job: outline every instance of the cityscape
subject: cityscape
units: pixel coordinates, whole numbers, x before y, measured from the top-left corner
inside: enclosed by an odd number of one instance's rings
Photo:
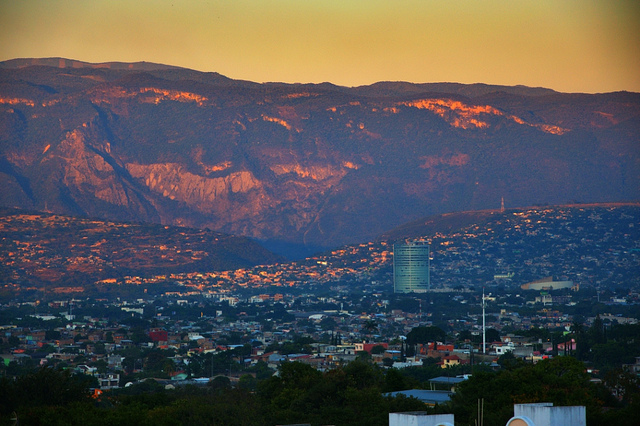
[[[157,1],[133,2],[3,1],[0,12],[0,425],[103,426],[638,426],[640,408],[640,2],[369,1]]]
[[[38,366],[61,368],[91,378],[97,396],[125,391],[152,381],[165,389],[220,386],[259,392],[259,383],[292,362],[302,364],[324,374],[361,363],[389,371],[400,371],[400,381],[387,392],[410,392],[427,407],[441,406],[455,395],[455,384],[479,371],[504,370],[511,359],[529,365],[569,356],[586,362],[585,376],[594,384],[617,369],[636,375],[640,368],[637,346],[621,341],[639,330],[640,287],[637,273],[640,269],[639,207],[635,203],[498,210],[479,214],[481,221],[452,230],[401,238],[423,251],[412,255],[400,267],[393,261],[406,246],[384,240],[344,247],[297,261],[286,261],[268,265],[219,271],[133,275],[103,278],[82,287],[67,284],[30,286],[4,283],[1,315],[3,375],[16,375]],[[50,263],[77,265],[77,258],[60,259],[60,253],[68,253],[49,229],[46,246],[37,241],[29,245],[3,237],[3,264],[16,265],[26,274],[29,261],[40,268]],[[400,283],[414,262],[425,277],[407,292]],[[3,221],[7,236],[16,220],[26,235],[29,227],[23,213],[14,212]],[[103,252],[88,244],[95,265],[104,267]],[[160,252],[175,257],[181,252],[165,240]],[[36,214],[37,223],[69,224],[70,219],[52,217],[46,222]],[[599,342],[593,338],[598,329],[610,337]],[[181,245],[190,257],[198,251]],[[416,230],[393,231],[399,236]],[[12,275],[25,281],[29,275]],[[121,226],[111,222],[109,229]]]

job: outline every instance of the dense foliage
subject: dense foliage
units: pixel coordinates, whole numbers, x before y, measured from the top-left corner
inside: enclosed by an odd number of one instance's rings
[[[598,384],[590,381],[590,377],[585,371],[584,364],[572,357],[559,357],[545,360],[533,365],[521,363],[496,372],[477,372],[468,380],[459,385],[447,410],[455,414],[457,423],[472,425],[477,417],[479,401],[484,406],[484,424],[505,424],[513,414],[513,404],[526,403],[551,402],[559,406],[586,405],[587,417],[587,424],[592,425],[609,424],[632,425],[637,419],[630,415],[640,408],[640,392],[637,387],[638,381],[637,375],[634,382],[629,374],[621,371],[618,373],[632,382],[626,389],[629,398],[628,403],[622,403],[613,397],[610,391],[610,383]],[[632,390],[635,383],[636,389]]]
[[[387,425],[389,412],[426,411],[433,413],[454,413],[457,424],[473,424],[477,420],[479,400],[483,406],[484,424],[504,425],[513,414],[513,403],[552,402],[556,405],[586,405],[588,425],[633,425],[640,408],[640,381],[637,376],[622,370],[611,371],[603,384],[594,384],[585,372],[584,364],[572,357],[559,357],[534,364],[506,363],[502,370],[475,369],[472,377],[458,385],[450,403],[430,409],[414,398],[384,396],[387,392],[428,386],[427,380],[443,372],[433,364],[404,370],[381,369],[365,361],[357,360],[335,370],[321,372],[306,364],[295,362],[283,363],[276,375],[241,376],[238,386],[232,387],[228,378],[219,375],[206,386],[190,385],[169,389],[151,379],[131,386],[107,392],[94,399],[89,397],[90,380],[85,376],[71,374],[67,371],[46,368],[12,379],[0,379],[0,419],[6,421],[16,417],[21,424],[59,425],[100,425],[123,424],[158,425],[263,425],[299,423],[349,425]]]
[[[606,323],[596,316],[594,323],[587,329],[579,325],[574,326],[574,332],[577,346],[574,354],[577,358],[590,364],[603,371],[610,371],[623,364],[631,364],[640,353],[640,324],[617,324]]]
[[[91,400],[85,376],[74,376],[65,371],[45,368],[18,378],[14,381],[5,378],[0,381],[0,415],[6,420],[16,415],[21,424],[64,425],[100,425],[123,424],[156,425],[256,425],[304,422],[323,424],[386,425],[389,412],[419,410],[425,406],[415,399],[385,397],[382,392],[386,390],[385,375],[382,370],[368,363],[356,361],[342,368],[322,373],[307,365],[293,362],[283,364],[278,374],[259,383],[257,391],[251,393],[252,381],[243,375],[237,388],[231,388],[228,379],[218,376],[205,387],[187,386],[169,390],[153,380],[103,394],[101,398]]]

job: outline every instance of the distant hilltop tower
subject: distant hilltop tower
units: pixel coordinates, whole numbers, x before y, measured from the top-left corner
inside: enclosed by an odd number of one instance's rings
[[[405,244],[394,244],[394,257],[393,261],[394,273],[394,293],[423,293],[430,289],[430,248],[428,242],[424,241],[416,241]]]
[[[504,198],[503,196],[501,199],[501,207],[500,211],[503,212],[505,211]]]

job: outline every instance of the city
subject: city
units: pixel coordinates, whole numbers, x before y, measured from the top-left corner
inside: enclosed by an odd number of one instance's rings
[[[3,1],[0,16],[0,401],[0,425],[121,426],[637,426],[640,407],[640,2],[371,1],[151,1],[135,2]]]
[[[402,393],[407,389],[427,389],[420,398],[427,407],[445,403],[455,394],[450,383],[438,384],[438,377],[466,378],[480,371],[501,371],[515,361],[529,365],[570,356],[584,361],[590,381],[600,383],[614,371],[640,372],[637,343],[630,344],[623,339],[638,334],[639,285],[638,207],[632,206],[577,206],[494,212],[488,220],[453,231],[420,236],[430,248],[428,289],[418,293],[394,293],[393,263],[394,247],[388,240],[348,246],[300,261],[217,272],[198,272],[107,278],[96,281],[90,293],[67,286],[13,292],[0,311],[2,375],[15,376],[41,365],[68,370],[91,378],[96,395],[123,392],[152,381],[165,389],[221,385],[257,393],[259,384],[290,363],[300,363],[324,374],[362,362],[385,371],[399,371],[399,382],[385,390]],[[556,280],[530,289],[529,280],[548,275],[574,283],[568,288],[550,288]],[[35,254],[44,265],[49,254],[39,245]],[[14,262],[24,262],[15,249],[10,251]],[[37,257],[23,249],[23,257]],[[99,250],[92,253],[99,260]]]

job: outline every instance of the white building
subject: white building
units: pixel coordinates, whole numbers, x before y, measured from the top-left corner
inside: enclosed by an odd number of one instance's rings
[[[389,426],[454,426],[454,414],[449,414],[429,415],[424,412],[405,412],[403,413],[389,413]]]
[[[514,404],[514,417],[509,420],[506,426],[586,426],[586,406],[560,406],[554,407],[552,403],[535,403],[531,404]]]

